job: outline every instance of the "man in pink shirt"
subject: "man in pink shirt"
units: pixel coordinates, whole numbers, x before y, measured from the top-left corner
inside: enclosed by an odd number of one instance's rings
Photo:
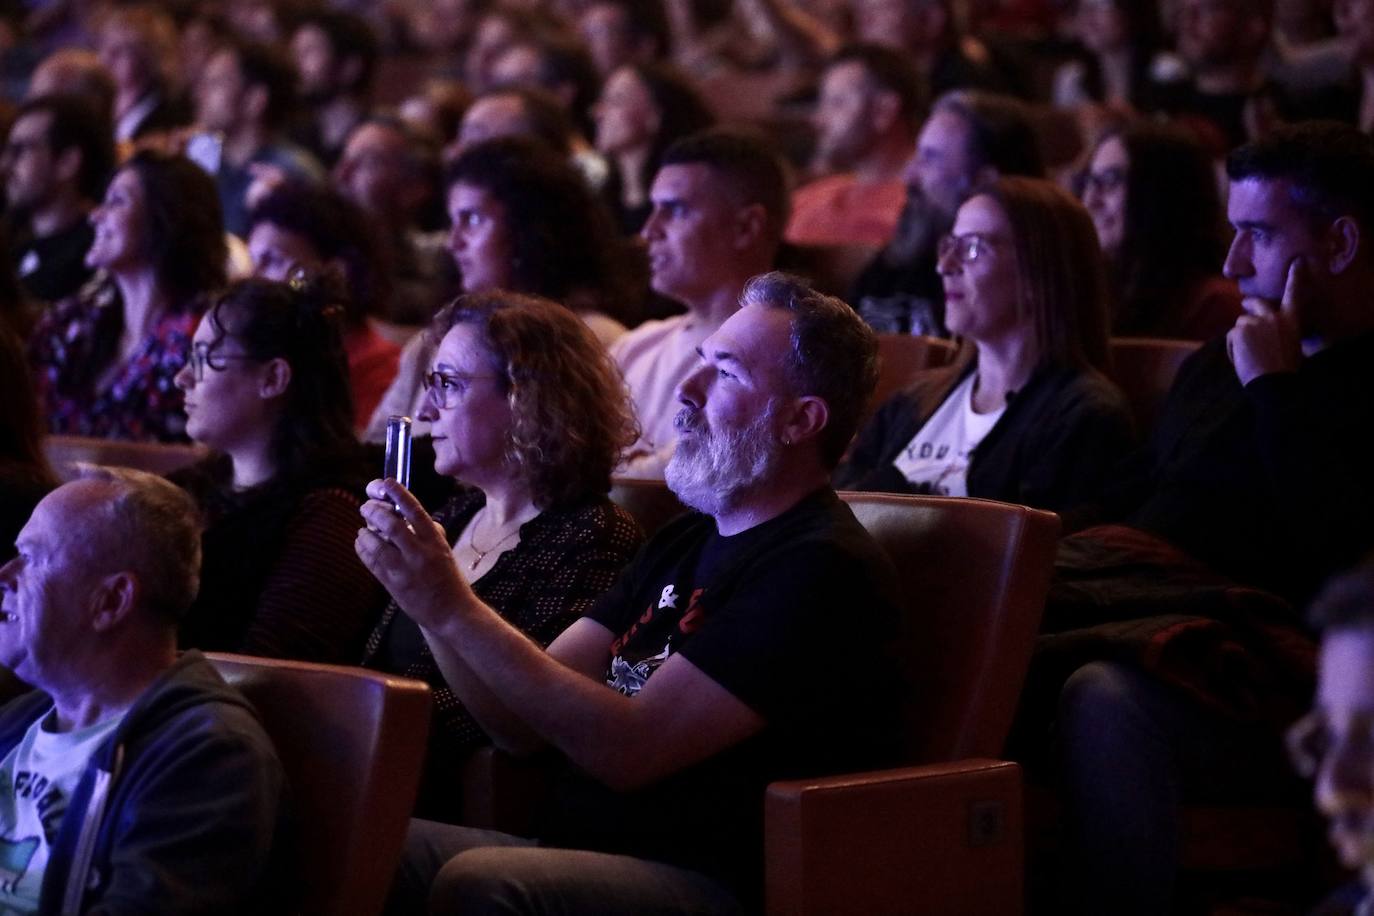
[[[906,191],[901,172],[913,146],[922,99],[919,78],[911,63],[900,53],[880,46],[860,44],[843,49],[832,58],[823,77],[813,123],[818,138],[813,170],[823,176],[797,189],[786,237],[790,243],[807,245],[848,244],[884,245],[892,235],[904,204]]]

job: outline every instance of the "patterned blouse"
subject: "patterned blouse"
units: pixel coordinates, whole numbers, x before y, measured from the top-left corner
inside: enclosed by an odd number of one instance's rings
[[[117,288],[108,277],[98,276],[75,295],[55,305],[43,315],[30,338],[29,357],[40,399],[51,433],[134,440],[186,441],[183,396],[172,380],[184,362],[199,316],[196,308],[184,307],[163,314],[129,360],[121,364],[112,377],[105,378],[122,330],[122,301]]]
[[[612,584],[644,539],[638,524],[623,510],[603,497],[568,509],[545,511],[521,526],[518,545],[500,556],[490,570],[472,583],[473,591],[504,618],[544,647],[589,609]],[[417,814],[451,822],[458,815],[459,767],[470,752],[490,740],[447,685],[418,627],[391,602],[368,640],[363,665],[422,680],[431,685],[434,700],[427,765]],[[451,545],[486,501],[483,492],[465,488],[433,516],[445,529]]]

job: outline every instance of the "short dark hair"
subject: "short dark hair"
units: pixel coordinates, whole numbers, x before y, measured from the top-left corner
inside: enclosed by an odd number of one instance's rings
[[[790,213],[790,198],[786,166],[775,146],[760,133],[737,128],[712,128],[685,137],[670,146],[663,155],[662,166],[699,164],[705,166],[722,181],[740,206],[759,203],[767,213],[769,234],[775,241],[780,239]]]
[[[1232,182],[1254,179],[1287,182],[1290,187],[1290,199],[1315,227],[1326,224],[1342,216],[1352,216],[1364,231],[1374,231],[1374,140],[1353,125],[1332,121],[1309,121],[1277,127],[1263,139],[1246,144],[1233,151],[1227,159],[1227,174]],[[1365,258],[1374,258],[1374,245],[1365,245]]]
[[[571,505],[609,492],[612,473],[622,454],[639,436],[634,414],[620,373],[586,325],[566,309],[550,300],[500,291],[462,295],[437,315],[429,333],[436,342],[458,323],[476,327],[511,406],[512,426],[508,454],[530,483],[535,503],[542,508]]]
[[[81,156],[81,166],[77,176],[77,184],[80,195],[89,200],[99,200],[113,170],[116,157],[113,139],[113,128],[108,112],[97,111],[84,97],[68,94],[49,94],[26,101],[18,110],[14,120],[33,114],[48,114],[47,141],[55,156],[69,149],[77,149]]]
[[[286,393],[284,409],[271,435],[271,449],[279,477],[296,478],[354,450],[354,415],[347,358],[343,343],[341,291],[329,275],[286,283],[251,277],[234,283],[218,295],[205,316],[213,333],[209,356],[227,337],[232,337],[249,357],[261,360],[284,359],[291,368],[291,380]]]
[[[1354,629],[1374,629],[1374,554],[1370,554],[1360,564],[1330,580],[1312,602],[1308,615],[1309,622],[1313,628],[1329,632]]]
[[[297,103],[296,91],[297,77],[293,62],[280,48],[262,42],[238,37],[229,37],[222,48],[234,55],[240,73],[247,86],[260,86],[266,90],[268,102],[262,118],[268,127],[280,127],[292,116]]]
[[[996,93],[974,90],[955,90],[941,95],[933,105],[932,111],[948,111],[964,119],[970,128],[969,151],[975,170],[984,166],[994,168],[999,174],[1043,178],[1045,171],[1040,143],[1029,106],[1017,99]]]
[[[144,149],[133,156],[122,166],[135,174],[145,195],[148,217],[147,228],[147,253],[158,279],[183,305],[222,286],[225,281],[227,253],[221,206],[214,182],[207,173],[185,156]]]
[[[506,229],[512,244],[512,269],[517,292],[536,294],[566,303],[575,296],[595,298],[600,309],[615,310],[615,289],[625,278],[614,218],[603,200],[590,190],[582,176],[568,160],[526,137],[505,137],[482,142],[465,151],[448,169],[446,187],[461,183],[480,188],[497,200],[506,212]]]
[[[902,120],[910,126],[918,119],[926,101],[922,79],[909,56],[887,47],[869,43],[855,43],[844,47],[834,54],[828,63],[827,69],[846,63],[857,63],[861,65],[870,79],[884,90],[896,94],[900,101],[900,115]]]
[[[333,189],[301,182],[286,182],[273,190],[255,206],[250,216],[250,227],[264,222],[308,239],[323,260],[338,260],[344,269],[347,292],[344,302],[349,323],[353,326],[365,321],[367,313],[384,313],[390,294],[390,275],[383,245],[379,244],[368,218],[357,205]]]
[[[877,381],[879,370],[877,339],[873,331],[846,302],[819,292],[798,276],[776,271],[751,278],[741,297],[742,307],[756,305],[787,310],[792,314],[791,347],[784,364],[796,394],[818,396],[828,405],[829,419],[818,440],[822,460],[831,470],[837,465],[859,424]]]
[[[364,94],[370,89],[380,53],[380,43],[374,30],[368,21],[359,16],[338,10],[315,9],[306,12],[296,24],[296,32],[307,25],[317,28],[325,35],[338,61],[353,56],[360,61],[361,66],[357,76],[345,89],[351,93]]]

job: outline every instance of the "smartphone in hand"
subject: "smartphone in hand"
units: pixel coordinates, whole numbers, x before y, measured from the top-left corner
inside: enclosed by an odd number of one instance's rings
[[[412,422],[410,417],[393,415],[388,418],[385,443],[385,452],[383,478],[395,479],[402,487],[409,489],[412,439]]]

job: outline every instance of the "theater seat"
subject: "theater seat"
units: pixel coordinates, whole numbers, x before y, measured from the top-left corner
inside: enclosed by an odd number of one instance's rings
[[[297,866],[303,898],[301,911],[308,916],[375,916],[380,912],[399,858],[422,767],[429,720],[430,690],[423,682],[353,668],[224,654],[207,655],[222,676],[250,699],[277,749],[288,777],[300,847]]]
[[[770,914],[958,913],[1014,914],[1022,911],[1024,879],[1020,769],[998,760],[1009,730],[1046,597],[1059,524],[1054,514],[992,501],[845,492],[841,495],[894,561],[906,619],[900,651],[908,677],[906,752],[911,768],[772,784],[765,796],[765,881]],[[528,817],[541,792],[539,769],[486,748],[469,760],[464,776],[470,825],[528,833]]]
[[[60,479],[65,482],[76,478],[78,463],[128,467],[160,475],[165,475],[202,459],[208,455],[208,450],[199,445],[140,442],[59,435],[49,435],[44,440],[44,450],[49,462]]]
[[[1148,434],[1158,417],[1166,397],[1182,364],[1201,345],[1193,341],[1166,339],[1121,337],[1112,339],[1110,344],[1112,365],[1110,376],[1125,395],[1138,429],[1142,434]]]
[[[912,381],[914,374],[920,370],[936,368],[946,365],[953,359],[957,348],[953,342],[937,338],[917,335],[891,334],[877,334],[881,362],[879,378],[870,402],[870,412]]]

